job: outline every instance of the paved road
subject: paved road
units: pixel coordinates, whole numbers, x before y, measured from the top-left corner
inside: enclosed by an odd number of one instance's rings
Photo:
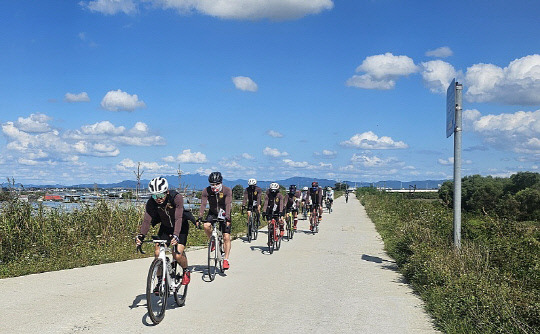
[[[223,277],[217,276],[215,282],[205,282],[201,271],[206,262],[206,250],[196,250],[188,252],[190,263],[194,268],[186,305],[180,308],[175,306],[172,298],[164,320],[157,326],[151,326],[146,314],[145,283],[150,258],[0,280],[0,291],[3,307],[0,313],[0,333],[72,333],[76,332],[101,333],[143,333],[176,330],[205,333],[215,332],[236,333],[345,333],[436,333],[419,300],[395,270],[395,263],[383,252],[383,243],[359,202],[352,198],[347,205],[342,197],[336,200],[333,213],[325,215],[318,235],[303,232],[308,229],[307,221],[299,220],[299,231],[291,242],[284,241],[280,250],[271,255],[266,253],[265,232],[259,233],[259,239],[250,244],[241,240],[234,241],[232,247],[231,268]]]

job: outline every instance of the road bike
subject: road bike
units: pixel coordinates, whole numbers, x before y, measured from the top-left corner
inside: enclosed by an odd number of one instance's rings
[[[281,243],[281,239],[278,220],[279,222],[279,215],[275,214],[276,215],[272,215],[270,220],[268,224],[268,240],[269,254],[273,254],[274,250],[279,250]]]
[[[212,223],[212,233],[208,245],[208,276],[211,282],[215,277],[218,270],[221,274],[224,272],[223,265],[224,256],[223,239],[223,234],[220,227],[221,224],[225,224],[225,219],[214,218],[211,223]]]
[[[308,207],[310,206],[306,203],[308,202],[304,202],[302,208],[303,219],[306,220],[307,220],[307,218],[309,210]]]
[[[259,214],[257,208],[256,202],[255,202],[252,208],[250,216],[248,219],[247,224],[247,229],[246,233],[248,242],[250,242],[257,239],[259,226],[260,226],[259,218]],[[242,213],[243,215],[244,206],[242,209]]]
[[[347,202],[348,204],[348,199],[349,197],[347,192],[345,195],[346,204]]]
[[[171,252],[167,246],[168,240],[162,240],[157,236],[152,236],[152,240],[142,241],[145,242],[159,244],[159,256],[151,263],[147,278],[146,295],[148,314],[152,322],[156,325],[162,321],[165,315],[168,297],[172,294],[177,305],[181,307],[185,305],[186,296],[187,296],[188,285],[182,285],[182,278],[183,272],[180,266],[174,258],[172,262],[168,256],[166,256],[167,251]],[[142,244],[137,246],[137,250],[143,254],[146,254],[142,249]],[[179,267],[181,272],[176,272]]]
[[[326,207],[328,211],[328,213],[331,213],[332,211],[332,201],[330,199],[326,199],[325,201]]]
[[[287,236],[287,240],[291,240],[293,238],[294,234],[294,223],[293,225],[294,219],[294,215],[292,211],[288,211],[286,215],[286,224]]]
[[[311,209],[310,218],[310,229],[313,234],[318,233],[319,229],[318,225],[319,225],[318,215],[317,210],[318,206],[317,205],[313,205]]]

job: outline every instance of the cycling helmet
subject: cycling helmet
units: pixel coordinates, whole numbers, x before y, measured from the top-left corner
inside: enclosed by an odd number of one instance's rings
[[[149,182],[148,189],[151,194],[159,194],[168,191],[168,183],[166,179],[161,177],[158,177],[154,178]]]
[[[295,193],[296,191],[296,185],[290,185],[289,190],[290,193]]]
[[[318,182],[317,181],[313,181],[312,184],[312,186],[313,188],[318,187]]]
[[[327,186],[327,190],[330,191],[333,189],[329,186],[328,188]]]
[[[302,191],[307,191],[310,189],[306,186],[302,188]]]
[[[209,175],[208,179],[209,183],[222,183],[223,179],[222,174],[219,172],[213,172]]]
[[[274,182],[275,183],[271,183],[270,186],[270,190],[271,192],[275,192],[279,191],[279,184]]]
[[[256,179],[251,178],[251,179],[248,180],[248,185],[250,186],[254,185],[253,186],[257,184],[257,183]]]

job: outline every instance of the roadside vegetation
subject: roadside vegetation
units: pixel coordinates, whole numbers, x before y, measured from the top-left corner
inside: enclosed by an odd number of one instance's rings
[[[497,179],[478,176],[466,177],[463,181],[462,248],[458,252],[453,245],[453,214],[447,191],[452,188],[445,184],[438,193],[442,201],[422,201],[412,200],[405,194],[386,193],[367,188],[357,190],[357,194],[385,242],[385,249],[396,261],[400,271],[423,299],[437,326],[446,333],[540,333],[540,222],[537,215],[540,204],[537,200],[540,181],[537,173],[519,173],[508,179]]]
[[[4,193],[5,199],[0,208],[0,278],[12,277],[36,273],[128,260],[143,257],[136,253],[135,239],[144,213],[144,205],[121,205],[103,201],[91,205],[82,205],[80,209],[69,212],[53,209],[47,209],[41,205],[35,209],[30,203],[20,201],[15,194],[8,196]],[[239,236],[245,235],[246,214],[242,215],[240,207],[233,205],[232,216],[232,230],[234,235]],[[206,246],[206,237],[203,230],[198,229],[191,223],[187,247]],[[148,236],[157,234],[159,225],[149,231]],[[152,245],[146,244],[147,256],[151,256]],[[193,214],[197,216],[198,211]]]

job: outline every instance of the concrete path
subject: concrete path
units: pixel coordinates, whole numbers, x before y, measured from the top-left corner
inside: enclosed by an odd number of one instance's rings
[[[248,243],[240,239],[233,242],[231,254],[231,269],[211,282],[203,281],[203,270],[206,264],[207,249],[188,251],[188,258],[194,270],[185,307],[176,307],[171,296],[164,320],[157,326],[152,326],[146,314],[145,288],[147,271],[151,262],[150,258],[0,280],[0,292],[3,310],[0,314],[0,333],[140,333],[176,331],[206,333],[410,333],[436,333],[418,298],[395,270],[395,263],[383,252],[383,243],[359,202],[351,196],[348,204],[342,197],[335,201],[333,214],[325,214],[318,234],[310,235],[307,221],[299,220],[299,230],[291,242],[283,241],[280,250],[271,255],[266,252],[266,231],[260,231],[258,240]]]

